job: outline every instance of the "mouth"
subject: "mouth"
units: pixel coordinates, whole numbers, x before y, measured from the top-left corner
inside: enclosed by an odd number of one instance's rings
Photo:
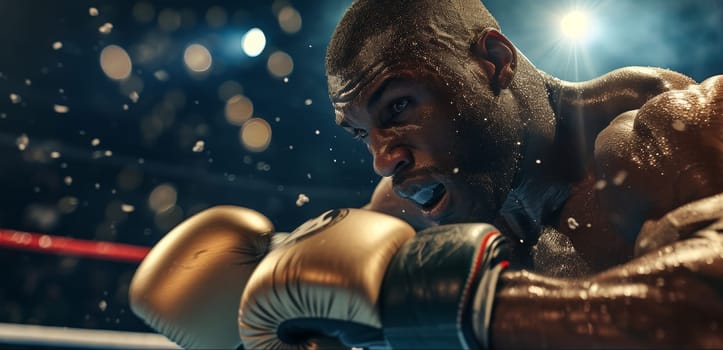
[[[416,182],[394,187],[395,193],[402,198],[409,200],[422,210],[423,213],[431,219],[436,221],[441,216],[449,201],[446,186],[440,182]]]

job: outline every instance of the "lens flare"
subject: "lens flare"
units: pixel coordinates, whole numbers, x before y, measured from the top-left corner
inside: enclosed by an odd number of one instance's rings
[[[560,26],[561,30],[564,36],[575,41],[582,41],[587,38],[590,28],[590,22],[588,16],[583,12],[575,10],[568,13],[561,19]]]

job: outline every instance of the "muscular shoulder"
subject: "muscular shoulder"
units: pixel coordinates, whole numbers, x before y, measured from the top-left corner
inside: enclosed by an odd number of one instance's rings
[[[660,94],[643,105],[636,116],[635,132],[641,133],[648,127],[664,133],[679,134],[683,135],[714,127],[720,127],[723,110],[723,75],[709,78],[700,84],[689,85],[683,89],[672,90]]]
[[[630,66],[614,70],[600,78],[603,80],[610,81],[634,81],[637,88],[656,93],[685,88],[692,84],[696,84],[694,80],[683,74],[671,70],[655,67]]]
[[[661,215],[685,203],[723,191],[723,75],[707,79],[704,83],[690,85],[682,89],[667,91],[651,99],[639,109],[621,114],[610,125],[598,135],[595,145],[596,175],[606,185],[600,193],[609,206],[614,204],[609,202],[631,201],[631,205],[651,216]]]

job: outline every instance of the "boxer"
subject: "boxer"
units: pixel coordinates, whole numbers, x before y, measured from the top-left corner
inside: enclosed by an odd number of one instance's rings
[[[326,62],[329,92],[338,124],[367,146],[374,159],[373,168],[382,178],[366,209],[398,216],[403,222],[367,211],[337,210],[323,215],[262,254],[238,276],[225,307],[238,314],[238,332],[229,329],[228,318],[221,319],[229,346],[311,348],[328,344],[319,340],[332,338],[347,346],[415,348],[592,348],[629,347],[722,348],[723,282],[723,76],[710,77],[699,84],[688,77],[668,70],[645,67],[624,67],[587,82],[568,83],[540,71],[506,38],[491,13],[477,0],[435,1],[356,0],[343,16],[329,44]],[[159,331],[177,338],[204,336],[208,329],[171,323],[179,318],[161,300],[143,296],[177,294],[174,283],[157,283],[172,276],[204,285],[206,273],[193,275],[149,261],[147,270],[156,272],[132,285],[132,303],[147,300],[144,307],[133,307],[152,324],[174,324]],[[200,293],[189,291],[200,303],[191,314],[227,291],[217,285]],[[233,231],[250,238],[270,229],[250,230],[242,223]],[[197,261],[214,265],[222,254],[204,254]],[[241,250],[255,240],[243,239],[226,247]],[[167,249],[157,261],[171,261],[177,249]],[[229,279],[219,271],[219,281]]]

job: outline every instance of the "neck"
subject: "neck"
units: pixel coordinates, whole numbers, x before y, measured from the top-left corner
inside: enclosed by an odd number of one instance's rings
[[[547,75],[539,71],[527,60],[523,58],[516,74],[525,79],[515,79],[519,82],[523,80],[525,86],[512,84],[511,90],[520,96],[516,99],[520,104],[520,113],[525,125],[523,138],[525,142],[524,148],[512,189],[501,207],[499,214],[503,226],[525,244],[535,244],[543,226],[552,221],[558,211],[568,198],[570,191],[570,182],[564,172],[564,165],[558,160],[566,158],[559,153],[559,119],[549,99],[551,85]],[[529,98],[537,92],[540,98]]]

